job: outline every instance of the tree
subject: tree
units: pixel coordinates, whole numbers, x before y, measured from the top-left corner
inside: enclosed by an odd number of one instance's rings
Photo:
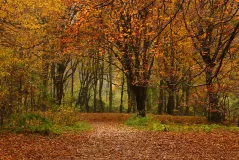
[[[1,115],[1,123],[4,123],[3,119],[16,112],[20,113],[24,111],[26,112],[30,110],[41,109],[41,105],[37,105],[36,101],[40,102],[41,97],[45,97],[46,93],[42,86],[47,86],[46,80],[47,76],[46,72],[48,64],[45,60],[45,55],[43,54],[46,48],[46,37],[49,32],[47,32],[55,27],[53,22],[57,20],[62,13],[63,8],[60,1],[49,2],[44,0],[40,2],[35,0],[28,0],[24,1],[16,0],[14,1],[1,1],[0,6],[0,39],[1,57],[3,60],[0,65],[2,70],[4,71],[0,78],[1,80],[1,87],[0,91],[3,96],[0,101]]]
[[[216,88],[215,84],[215,80],[220,72],[220,71],[223,66],[223,62],[229,52],[230,47],[233,41],[238,33],[239,27],[239,23],[237,19],[238,12],[239,8],[239,4],[233,0],[221,1],[211,1],[207,0],[205,1],[188,1],[184,8],[183,16],[186,29],[193,43],[193,45],[197,53],[200,55],[201,59],[197,59],[198,63],[204,66],[205,79],[205,83],[207,87],[208,99],[208,120],[215,122],[221,122],[222,116],[221,117],[222,112],[218,103],[218,97]]]
[[[154,58],[157,53],[157,49],[159,44],[159,38],[165,29],[176,16],[178,14],[184,0],[180,0],[172,2],[152,0],[151,2],[141,0],[136,2],[136,1],[127,0],[125,1],[116,0],[112,1],[105,1],[94,6],[99,14],[99,24],[101,31],[100,38],[102,45],[110,49],[114,55],[122,65],[125,74],[132,90],[136,97],[137,107],[140,116],[145,116],[145,104],[147,87],[148,87],[152,69],[154,62]]]

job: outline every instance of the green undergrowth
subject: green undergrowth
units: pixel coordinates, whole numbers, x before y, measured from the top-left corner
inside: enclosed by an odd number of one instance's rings
[[[152,131],[163,131],[182,132],[203,132],[222,131],[235,131],[239,132],[239,127],[233,126],[227,126],[216,124],[193,124],[175,123],[173,122],[163,123],[158,120],[156,120],[153,116],[141,117],[132,116],[124,123],[127,125],[138,129]]]
[[[71,112],[67,113],[63,112],[60,112],[56,113],[55,112],[46,114],[35,113],[15,114],[11,116],[11,119],[6,128],[14,132],[19,133],[37,133],[45,135],[48,135],[53,134],[58,135],[65,132],[72,131],[77,132],[88,131],[92,129],[91,125],[86,122],[79,121],[76,116]]]
[[[144,117],[139,117],[131,116],[125,123],[126,125],[134,127],[138,129],[142,129],[156,131],[165,131],[169,129],[169,126],[167,124],[163,124],[158,121],[157,121],[150,116]]]

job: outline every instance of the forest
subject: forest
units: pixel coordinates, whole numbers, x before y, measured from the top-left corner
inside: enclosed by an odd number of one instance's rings
[[[164,131],[159,133],[151,132],[152,136],[158,134],[164,137],[166,141],[173,137],[174,132],[184,132],[185,128],[199,132],[198,138],[201,138],[202,146],[206,144],[202,137],[207,137],[212,145],[216,141],[221,144],[225,142],[221,139],[203,132],[216,128],[225,132],[216,133],[216,137],[222,134],[228,135],[228,143],[234,141],[230,152],[225,159],[238,158],[239,144],[238,134],[239,120],[239,0],[40,0],[0,0],[0,159],[14,159],[8,157],[21,156],[15,159],[24,159],[25,153],[12,155],[9,151],[5,153],[1,146],[9,147],[13,150],[13,144],[6,140],[9,136],[17,138],[11,131],[23,133],[58,133],[56,125],[68,133],[74,131],[73,138],[76,130],[86,130],[90,132],[103,132],[109,129],[113,135],[118,134],[126,139],[130,139],[129,135],[138,134],[132,128],[139,129],[140,136],[150,141],[150,136],[140,129],[147,127],[151,130]],[[214,148],[218,153],[214,155],[207,154],[211,150],[205,150],[205,155],[193,158],[201,159],[213,157],[217,159],[226,155]],[[119,121],[126,125],[125,131],[118,131],[119,126],[110,125],[111,121]],[[184,156],[176,153],[173,157],[160,155],[159,158],[174,159]],[[45,153],[51,154],[44,150],[36,159],[44,159]],[[135,159],[153,159],[156,157],[140,157],[138,153]],[[58,140],[65,144],[64,138],[53,139],[53,143]],[[51,159],[60,159],[59,157],[52,155]],[[190,154],[185,154],[186,158],[192,158]],[[33,153],[32,157],[25,157],[27,159],[34,159]],[[191,132],[185,134],[192,137]],[[85,159],[95,159],[90,156]],[[32,141],[25,137],[25,141]],[[178,128],[177,123],[183,126]],[[39,140],[43,143],[48,143],[43,140]],[[78,136],[79,143],[84,143],[80,140]]]

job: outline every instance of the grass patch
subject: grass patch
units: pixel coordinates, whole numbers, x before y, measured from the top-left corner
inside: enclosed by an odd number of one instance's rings
[[[82,131],[87,131],[92,130],[92,128],[90,124],[83,122],[78,122],[76,123],[71,126],[63,126],[62,129],[64,131],[75,131],[73,132]]]
[[[197,124],[193,125],[177,124],[173,124],[173,123],[169,125],[170,127],[169,126],[169,131],[184,132],[192,131],[195,132],[205,132],[222,131],[238,131],[239,133],[239,127],[231,126],[227,126],[215,124]]]
[[[35,113],[15,114],[11,116],[11,118],[10,123],[7,125],[5,129],[7,129],[17,133],[37,133],[45,135],[55,134],[58,135],[64,132],[70,131],[79,132],[84,131],[88,131],[92,129],[91,125],[86,122],[83,122],[79,120],[77,115],[73,112],[53,112],[45,114]]]
[[[54,127],[54,126],[52,122],[49,118],[45,117],[38,113],[27,113],[25,114],[17,114],[11,115],[11,119],[10,122],[7,127],[8,128],[12,131],[18,133],[38,133],[46,135],[51,134],[59,134],[59,132],[58,128]]]
[[[203,132],[222,131],[238,131],[239,133],[239,127],[233,126],[227,126],[215,124],[189,124],[179,123],[175,123],[171,121],[164,121],[168,123],[163,123],[152,116],[142,117],[131,116],[131,117],[126,120],[125,124],[132,127],[139,129],[153,131],[163,131],[182,132]]]
[[[134,127],[140,129],[155,131],[167,131],[169,127],[168,125],[164,124],[163,124],[159,121],[155,120],[154,118],[150,116],[144,117],[137,117],[133,116],[129,118],[125,123],[126,125]]]

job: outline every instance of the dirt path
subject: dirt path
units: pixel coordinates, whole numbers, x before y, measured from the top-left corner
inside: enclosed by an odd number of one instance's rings
[[[57,160],[76,160],[80,159],[93,160],[135,160],[174,159],[228,159],[226,160],[235,159],[235,160],[239,159],[239,134],[230,132],[230,133],[223,132],[219,133],[190,133],[156,132],[139,131],[122,125],[118,123],[102,122],[92,122],[94,129],[92,132],[77,134],[65,134],[61,136],[56,136],[46,137],[38,135],[26,135],[4,134],[0,135],[0,159],[3,160],[13,159],[11,160],[30,159],[34,159],[38,160],[43,159],[48,160],[52,159]]]

